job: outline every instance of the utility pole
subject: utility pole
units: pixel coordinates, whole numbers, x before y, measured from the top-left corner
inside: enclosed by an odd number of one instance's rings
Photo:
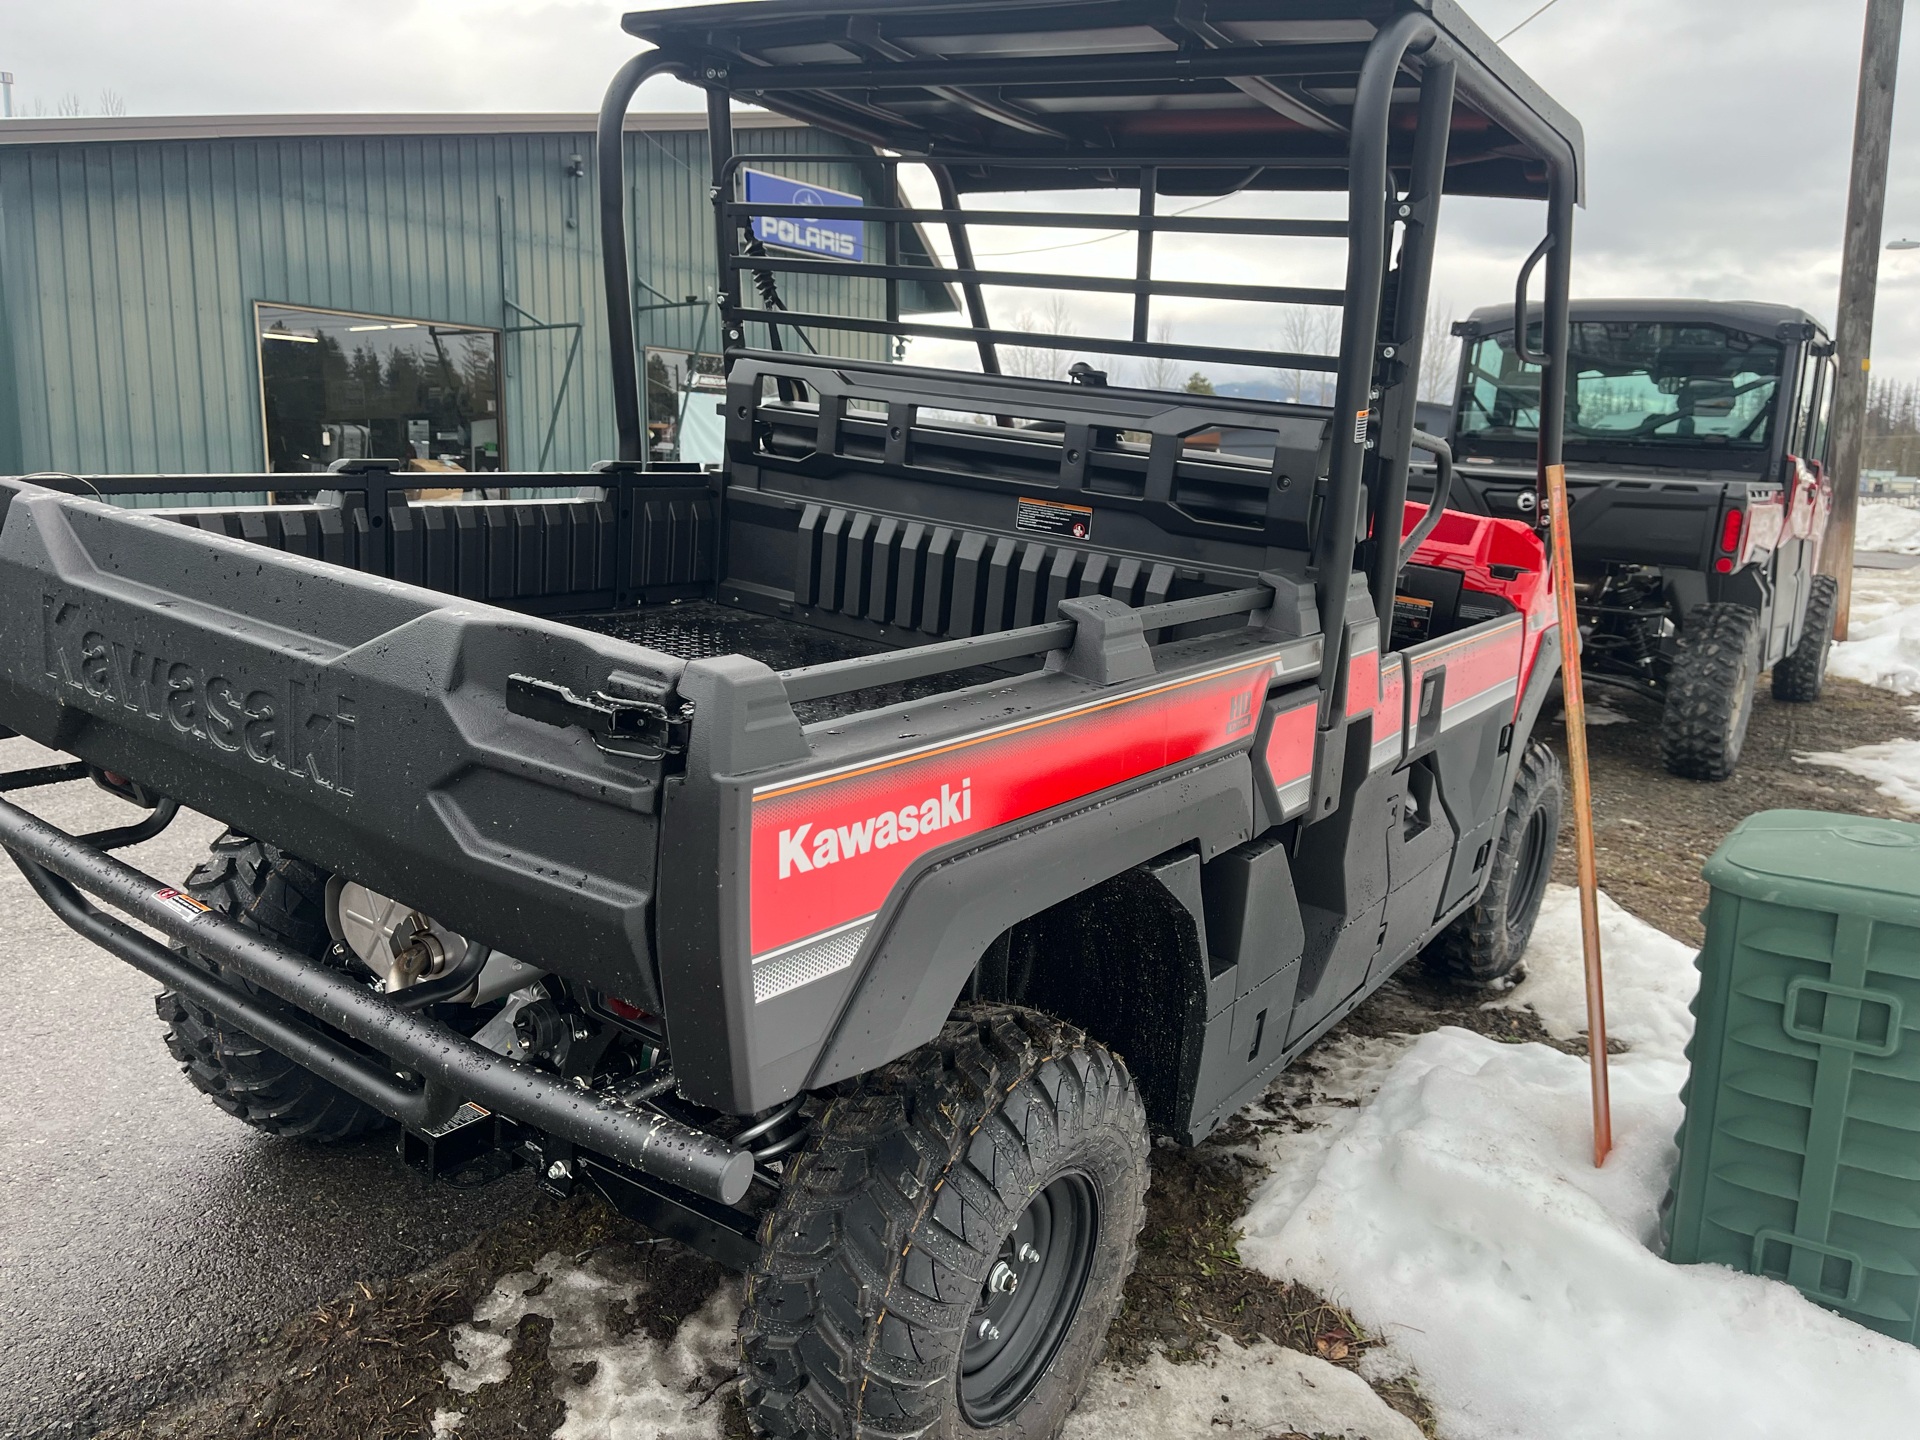
[[[1834,491],[1833,510],[1820,568],[1837,581],[1836,637],[1844,640],[1848,632],[1855,528],[1866,417],[1872,333],[1904,0],[1868,0],[1843,251],[1843,264],[1835,338],[1838,367],[1832,422],[1831,472]]]
[[[13,118],[12,94],[14,79],[12,72],[0,71],[0,118]]]

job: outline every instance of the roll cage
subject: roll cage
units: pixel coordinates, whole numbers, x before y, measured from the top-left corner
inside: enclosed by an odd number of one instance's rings
[[[1268,414],[1320,421],[1321,447],[1303,548],[1324,634],[1342,634],[1353,568],[1366,572],[1376,615],[1391,615],[1400,572],[1438,513],[1400,544],[1411,454],[1429,450],[1449,469],[1446,446],[1415,429],[1415,402],[1440,200],[1447,193],[1545,200],[1545,236],[1519,271],[1520,305],[1533,269],[1544,267],[1544,362],[1550,372],[1537,449],[1539,473],[1561,461],[1573,207],[1582,199],[1583,143],[1579,126],[1506,58],[1452,0],[841,0],[764,0],[627,15],[623,28],[651,45],[618,72],[599,114],[600,213],[621,464],[640,465],[645,456],[619,137],[625,111],[644,80],[669,73],[707,90],[720,323],[730,372],[744,357],[773,369],[827,335],[964,340],[994,376],[1009,346],[1325,373],[1334,377],[1331,409],[1264,401]],[[745,201],[739,177],[749,167],[792,159],[736,150],[730,108],[739,99],[875,147],[867,203],[831,212],[880,232],[880,259],[773,254],[752,237],[754,218],[819,218],[818,207]],[[975,261],[974,227],[1063,227],[1060,214],[965,207],[966,194],[1119,189],[1138,195],[1135,214],[1098,214],[1097,227],[1137,236],[1132,276],[1106,277],[988,268]],[[1343,287],[1166,281],[1154,276],[1155,237],[1176,234],[1345,241]],[[1330,307],[1340,312],[1337,353],[1305,353],[1155,339],[1154,302],[1162,298]],[[993,316],[988,290],[1114,294],[1131,303],[1124,334],[1050,335]],[[1160,214],[1160,196],[1219,196],[1249,191],[1346,193],[1344,218],[1260,218]],[[778,281],[828,274],[872,280],[885,298],[883,315],[786,308]],[[1266,483],[1268,561],[1286,569],[1298,503],[1278,449]],[[899,287],[914,280],[953,286],[965,302],[965,325],[903,319]],[[931,226],[948,235],[952,265],[903,264],[903,232]],[[939,205],[908,205],[899,186],[901,166],[925,166]],[[1074,423],[1073,386],[1017,381],[1048,396],[1059,425]],[[1121,502],[1062,475],[1057,486],[1091,509]],[[1325,724],[1345,667],[1328,663],[1322,681]],[[826,397],[818,425],[837,427],[840,401]],[[804,380],[779,379],[782,399],[804,398]]]

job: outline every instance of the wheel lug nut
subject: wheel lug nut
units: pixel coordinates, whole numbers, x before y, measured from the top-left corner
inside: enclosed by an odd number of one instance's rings
[[[1018,1252],[1018,1259],[1024,1264],[1033,1264],[1041,1258],[1040,1253],[1031,1243],[1027,1242],[1022,1244]]]
[[[980,1322],[979,1331],[979,1338],[986,1340],[997,1340],[1001,1337],[998,1327],[990,1320],[984,1319]]]
[[[994,1294],[1011,1294],[1018,1288],[1019,1276],[1005,1261],[997,1261],[993,1267],[988,1278],[988,1289]]]

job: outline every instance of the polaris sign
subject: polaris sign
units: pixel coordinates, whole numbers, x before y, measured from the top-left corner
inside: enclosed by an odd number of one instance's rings
[[[864,260],[864,223],[857,219],[757,216],[752,217],[752,234],[765,245],[853,262]],[[745,203],[819,207],[859,207],[865,203],[859,196],[745,168]]]

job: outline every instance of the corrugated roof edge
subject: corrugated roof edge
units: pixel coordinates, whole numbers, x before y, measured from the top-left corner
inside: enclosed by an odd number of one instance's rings
[[[325,114],[0,118],[0,145],[274,138],[482,135],[492,134],[593,134],[597,125],[594,113],[503,113]],[[707,121],[703,110],[680,112],[633,113],[626,118],[628,132],[706,131]],[[806,128],[798,121],[762,110],[740,110],[733,115],[736,128]]]

